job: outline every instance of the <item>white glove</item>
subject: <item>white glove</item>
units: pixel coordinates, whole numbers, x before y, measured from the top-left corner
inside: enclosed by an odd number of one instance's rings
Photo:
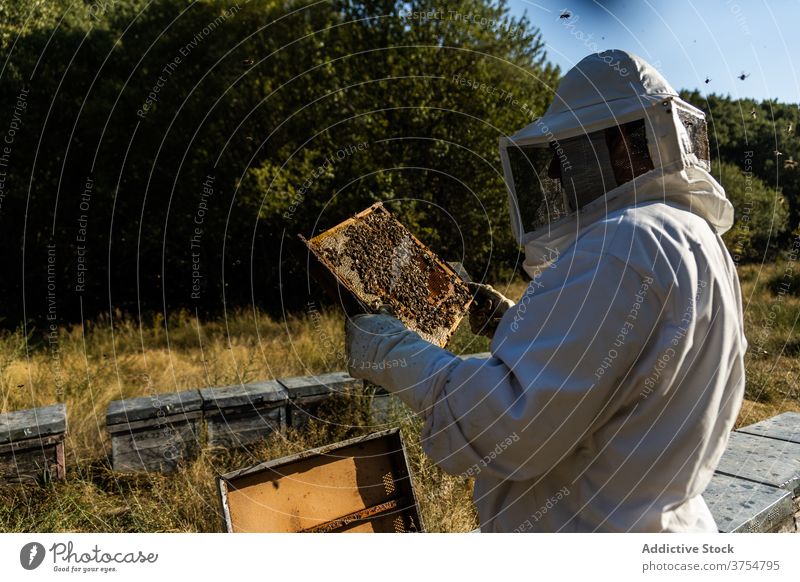
[[[394,317],[385,313],[357,315],[346,320],[346,335],[345,340],[348,357],[348,372],[352,377],[366,380],[393,392],[415,412],[423,412],[431,406],[429,390],[430,383],[443,368],[458,360],[453,354],[426,341]]]
[[[471,282],[467,284],[475,297],[470,308],[470,326],[473,333],[493,338],[501,318],[515,303],[506,297],[490,285]]]

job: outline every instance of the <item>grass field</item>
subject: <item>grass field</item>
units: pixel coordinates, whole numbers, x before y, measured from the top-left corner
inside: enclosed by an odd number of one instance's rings
[[[166,322],[159,316],[146,323],[118,314],[60,331],[57,343],[48,343],[41,332],[5,332],[0,338],[0,412],[62,402],[68,405],[70,430],[67,441],[67,480],[62,483],[0,487],[0,531],[221,531],[214,480],[216,474],[378,429],[369,423],[367,399],[356,397],[330,402],[327,418],[336,418],[336,424],[314,421],[308,431],[276,435],[248,451],[228,453],[203,452],[200,458],[173,476],[114,474],[106,460],[110,447],[105,428],[105,410],[110,401],[158,392],[166,392],[343,369],[343,327],[339,312],[316,309],[281,320],[243,309],[215,321],[199,321],[189,312],[174,313]],[[800,269],[790,262],[740,267],[749,348],[747,359],[747,390],[738,425],[748,424],[787,410],[800,410],[800,392],[796,382],[800,366],[800,343],[794,333],[800,311]],[[477,526],[468,480],[443,474],[422,454],[418,440],[418,420],[400,411],[392,421],[403,428],[425,523],[429,531],[468,531]],[[471,335],[462,325],[450,348],[459,353],[486,351],[489,342]],[[517,282],[504,292],[519,297],[525,286]]]

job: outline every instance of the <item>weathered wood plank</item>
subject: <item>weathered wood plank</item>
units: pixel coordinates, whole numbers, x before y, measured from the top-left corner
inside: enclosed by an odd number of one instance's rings
[[[0,414],[0,444],[8,443],[43,436],[63,434],[67,429],[66,404],[61,403],[44,407],[16,411]]]
[[[275,431],[282,431],[286,425],[286,412],[285,405],[288,400],[288,394],[284,386],[275,380],[202,389],[201,394],[208,432],[208,442],[210,446],[227,448],[244,446],[259,441]]]
[[[738,432],[732,432],[726,449],[717,468],[718,472],[785,489],[796,495],[800,493],[800,444]]]
[[[67,428],[66,404],[60,403],[50,406],[11,412],[0,415],[0,480],[13,483],[46,481],[53,479],[65,479],[64,439]]]
[[[336,394],[341,394],[362,386],[362,381],[354,379],[345,372],[335,372],[325,374],[284,378],[278,380],[285,388],[289,397],[286,416],[288,426],[297,429],[305,427],[311,419],[317,417],[320,404]]]
[[[720,532],[726,533],[735,532],[770,532],[793,517],[791,492],[785,490],[727,475],[716,473],[713,477],[703,496],[716,522]]]
[[[259,382],[201,389],[200,393],[203,403],[203,409],[207,411],[216,409],[223,410],[238,407],[260,407],[264,405],[278,406],[286,402],[288,398],[287,391],[281,383],[274,380]]]
[[[146,430],[150,430],[168,425],[188,422],[192,420],[199,419],[204,415],[200,409],[196,411],[186,412],[171,416],[161,416],[139,420],[133,420],[127,423],[122,423],[114,425],[107,425],[107,430],[112,436],[118,433],[128,433],[132,431]]]
[[[198,389],[175,393],[167,393],[111,402],[107,411],[107,427],[112,443],[112,465],[115,471],[126,472],[151,472],[170,473],[176,471],[182,462],[195,459],[199,451],[202,409],[202,401]]]
[[[787,441],[795,443],[800,443],[800,413],[794,412],[787,412],[760,422],[740,428],[737,432],[749,434],[781,440]]]
[[[112,436],[112,446],[113,470],[123,472],[150,472],[171,473],[177,470],[181,463],[196,458],[199,451],[200,428],[201,424],[199,418],[187,420],[180,416],[164,419],[162,424],[143,429],[115,432]]]
[[[263,439],[271,433],[282,431],[286,425],[286,409],[283,405],[273,408],[250,409],[245,411],[228,411],[218,414],[206,415],[208,445],[214,447],[235,448],[251,444]]]
[[[106,421],[107,425],[116,425],[138,420],[153,419],[202,410],[202,400],[198,389],[176,393],[162,393],[136,398],[114,401],[110,403],[107,410]]]
[[[59,443],[64,441],[65,436],[63,433],[58,435],[54,435],[21,441],[17,441],[10,443],[0,444],[0,454],[3,454],[11,452],[17,453],[32,448],[46,446]]]
[[[63,480],[65,475],[64,447],[63,443],[64,435],[42,439],[32,439],[23,443],[17,442],[13,446],[5,445],[8,450],[0,452],[0,480],[12,483],[38,482],[50,480]]]
[[[362,385],[361,381],[353,378],[345,372],[334,372],[325,374],[284,378],[278,380],[286,389],[290,399],[304,398],[312,396],[327,395],[339,392],[343,392]]]

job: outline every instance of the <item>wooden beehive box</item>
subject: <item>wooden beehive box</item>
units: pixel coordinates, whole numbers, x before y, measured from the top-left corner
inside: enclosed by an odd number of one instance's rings
[[[106,421],[112,444],[112,463],[114,471],[127,472],[151,472],[170,473],[176,470],[181,462],[195,459],[200,449],[199,443],[202,415],[202,400],[198,389],[179,393],[164,393],[143,397],[111,402],[108,407]]]
[[[441,260],[378,203],[309,240],[301,238],[310,251],[310,269],[334,295],[349,314],[360,311],[374,312],[383,304],[390,304],[399,320],[423,338],[439,346],[444,346],[468,310],[472,297],[468,287],[451,266]]]
[[[286,405],[288,398],[286,389],[277,381],[265,381],[217,388],[202,389],[200,393],[203,401],[203,409],[207,425],[208,445],[227,448],[249,445],[276,431],[282,431],[286,425]]]
[[[300,428],[306,425],[310,418],[316,417],[320,404],[337,394],[345,393],[353,388],[362,386],[362,382],[351,377],[346,372],[335,372],[313,376],[304,376],[285,378],[278,380],[286,390],[289,399],[287,409],[287,424],[293,428]]]
[[[45,481],[65,478],[64,441],[67,429],[66,404],[60,403],[55,405],[0,414],[0,480],[13,483]]]
[[[311,450],[223,475],[217,479],[225,526],[228,532],[408,532],[423,531],[404,448],[399,429],[393,429]]]

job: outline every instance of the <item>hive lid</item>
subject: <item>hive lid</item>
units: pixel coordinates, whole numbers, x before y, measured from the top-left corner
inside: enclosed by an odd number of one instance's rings
[[[379,203],[309,240],[300,237],[310,251],[309,268],[347,312],[361,311],[374,312],[383,304],[390,304],[399,320],[423,338],[439,346],[445,345],[467,311],[472,299],[468,286],[449,265],[441,260]]]
[[[750,425],[742,427],[737,432],[744,433],[797,443],[800,443],[800,413],[794,412],[787,412]]]
[[[113,401],[108,406],[106,418],[107,425],[111,425],[159,417],[191,413],[193,414],[202,410],[202,401],[198,389],[176,393],[160,393],[137,398]]]
[[[0,414],[0,444],[11,443],[33,438],[65,433],[67,429],[66,404],[60,403],[53,405],[30,409],[16,411]]]
[[[334,373],[323,374],[312,376],[304,376],[285,378],[280,379],[279,382],[286,388],[289,398],[305,397],[344,391],[360,383],[360,381],[353,378],[345,372],[332,372]]]
[[[220,408],[247,406],[257,406],[269,403],[281,403],[286,401],[288,397],[285,389],[278,381],[270,380],[252,383],[202,389],[200,392],[205,410]]]
[[[718,472],[785,489],[800,495],[800,444],[735,431],[730,433],[727,447],[717,466]]]
[[[727,533],[734,532],[769,531],[792,515],[792,496],[789,491],[715,472],[702,496],[712,514],[720,532]]]

